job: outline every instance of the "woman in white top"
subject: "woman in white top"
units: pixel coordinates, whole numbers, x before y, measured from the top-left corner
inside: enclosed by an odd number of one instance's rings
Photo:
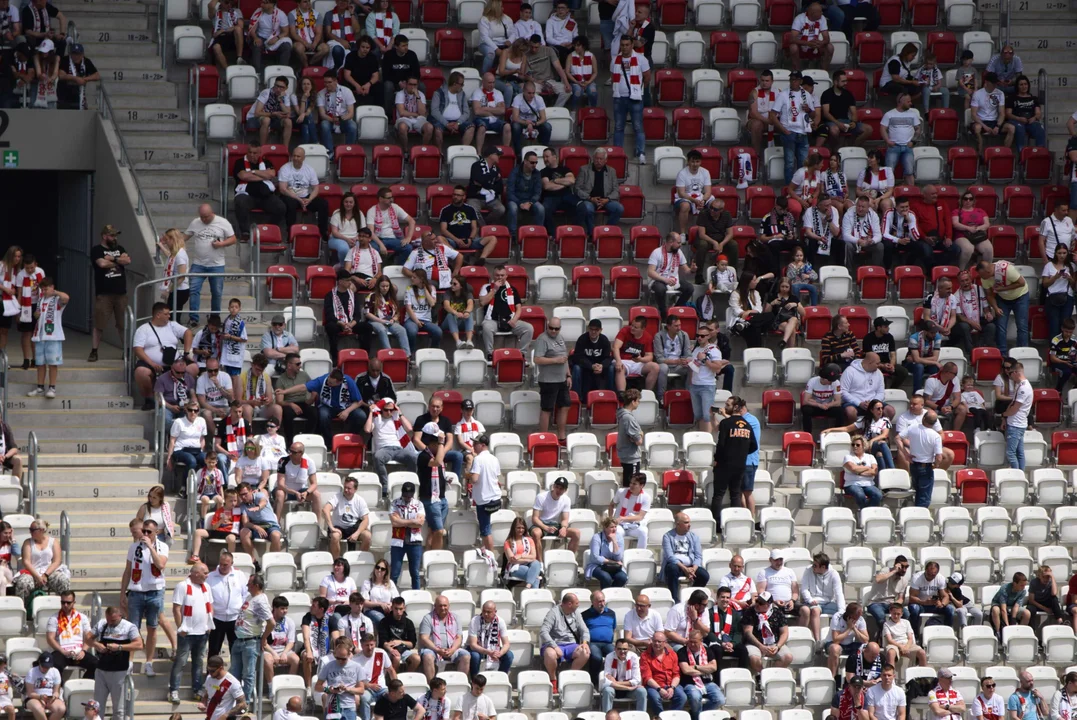
[[[13,563],[17,560],[19,549],[15,547],[13,537],[14,531],[10,523],[0,520],[0,595],[6,594],[6,589],[11,583],[15,575],[15,568]]]
[[[287,444],[284,437],[278,434],[279,422],[274,418],[268,418],[266,428],[266,433],[258,437],[258,442],[261,448],[262,457],[267,458],[270,463],[270,468],[276,468],[280,459],[287,456]]]
[[[170,506],[165,497],[165,489],[163,485],[155,485],[148,491],[146,503],[142,504],[136,514],[136,520],[152,520],[158,524],[158,539],[170,547],[174,534],[173,514]]]
[[[827,170],[822,173],[822,194],[841,204],[839,208],[842,213],[852,208],[854,203],[850,196],[847,178],[842,170],[840,156],[836,152],[829,157]]]
[[[852,438],[851,443],[852,452],[844,457],[842,466],[844,470],[843,477],[845,493],[853,497],[860,508],[882,505],[882,492],[877,485],[878,464],[874,456],[866,452],[867,441],[863,436],[857,435]]]
[[[4,302],[3,313],[0,317],[0,350],[6,349],[8,338],[8,331],[12,324],[12,319],[18,315],[19,305],[20,289],[15,287],[15,279],[22,265],[23,252],[21,248],[13,245],[7,249],[0,264],[0,287],[6,296]]]
[[[396,288],[388,277],[381,275],[376,279],[374,291],[370,294],[367,301],[366,318],[371,329],[377,337],[377,341],[381,349],[390,349],[389,334],[397,339],[400,348],[404,350],[407,356],[411,357],[411,348],[406,330],[398,320],[399,311]]]
[[[329,611],[334,613],[339,605],[349,609],[349,599],[351,594],[357,591],[357,587],[354,581],[350,576],[350,562],[342,557],[334,560],[331,573],[322,580],[319,587],[319,596],[324,597],[330,602]]]
[[[270,476],[271,464],[271,460],[262,454],[262,449],[257,440],[251,439],[245,442],[244,453],[237,461],[233,470],[235,488],[244,483],[248,483],[259,492],[265,492],[270,489],[268,485]]]
[[[377,561],[370,576],[363,584],[360,591],[364,598],[363,613],[368,616],[377,628],[381,621],[391,611],[391,600],[399,595],[397,587],[390,577],[388,561],[382,559]]]
[[[188,254],[185,247],[186,236],[176,228],[171,228],[164,233],[158,244],[159,248],[168,258],[166,262],[164,280],[161,285],[161,300],[168,303],[169,307],[174,309],[174,319],[182,324],[180,317],[180,311],[185,307],[190,295],[190,278],[183,278],[178,281],[172,280],[177,276],[185,275],[188,271],[190,264]]]
[[[166,454],[166,469],[171,470],[178,464],[183,465],[190,470],[200,468],[204,463],[206,439],[208,432],[205,418],[200,415],[200,408],[192,398],[185,407],[184,415],[175,419],[169,432],[169,442]]]
[[[501,92],[504,97],[506,107],[510,107],[513,99],[517,93],[521,92],[528,73],[527,54],[530,48],[529,42],[522,38],[517,40],[501,54],[496,75],[495,89]]]
[[[349,191],[343,194],[340,208],[330,218],[330,236],[328,242],[329,250],[335,252],[339,262],[343,262],[349,251],[357,243],[358,229],[367,225],[364,215],[358,211],[355,195]]]
[[[1069,248],[1060,242],[1055,248],[1054,258],[1045,264],[1042,271],[1042,284],[1046,289],[1047,296],[1045,310],[1049,325],[1049,337],[1053,338],[1061,332],[1061,326],[1063,319],[1073,316],[1074,300],[1074,283],[1077,273],[1072,263]]]
[[[737,288],[729,297],[728,315],[731,332],[744,338],[748,348],[762,347],[762,333],[771,329],[774,317],[772,313],[764,311],[764,304],[757,287],[760,280],[769,277],[768,275],[758,277],[750,271],[746,271],[741,274]]]
[[[888,444],[892,423],[885,415],[885,405],[882,400],[874,399],[869,402],[866,415],[860,415],[854,423],[846,426],[828,428],[821,431],[820,435],[825,435],[832,432],[845,432],[863,435],[869,446],[869,451],[874,457],[880,469],[893,469],[895,466],[891,451]]]
[[[866,196],[869,200],[871,207],[881,216],[892,207],[892,199],[895,183],[894,173],[892,169],[884,165],[883,154],[879,151],[872,151],[868,156],[868,166],[859,174],[857,182],[857,197]]]
[[[35,590],[39,590],[54,594],[65,592],[70,588],[70,572],[62,562],[62,553],[59,538],[52,538],[47,533],[49,525],[47,521],[37,518],[30,525],[30,537],[22,543],[20,574],[15,577],[14,584],[16,594],[26,602]]]
[[[802,167],[795,172],[785,190],[788,202],[788,209],[797,219],[802,216],[804,210],[816,203],[822,191],[821,156],[813,152],[808,154]]]
[[[478,24],[480,40],[480,50],[483,54],[482,73],[484,74],[490,70],[504,50],[517,40],[517,35],[514,23],[510,17],[504,14],[502,0],[489,0]]]
[[[443,333],[442,328],[433,320],[433,313],[436,306],[436,300],[437,292],[428,280],[426,270],[418,267],[412,271],[412,280],[405,294],[404,304],[407,317],[404,323],[404,327],[408,337],[409,345],[413,353],[418,347],[418,332],[423,331],[430,335],[430,347],[439,348]]]

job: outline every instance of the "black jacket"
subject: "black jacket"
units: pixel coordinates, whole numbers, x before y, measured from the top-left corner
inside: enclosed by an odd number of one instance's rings
[[[492,165],[488,165],[484,157],[472,164],[467,192],[468,199],[481,199],[480,189],[492,190],[497,198],[502,198],[504,191],[504,182],[499,167],[496,163]]]
[[[362,401],[368,405],[385,398],[389,398],[395,401],[397,398],[392,381],[386,373],[382,372],[376,380],[367,373],[361,373],[355,377],[356,384],[362,396]]]

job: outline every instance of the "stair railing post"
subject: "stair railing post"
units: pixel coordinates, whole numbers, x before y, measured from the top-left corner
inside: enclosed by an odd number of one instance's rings
[[[31,516],[36,517],[36,506],[37,502],[36,491],[38,465],[39,445],[36,433],[31,431],[28,437],[28,451],[29,469],[27,473],[26,489],[26,493],[28,500],[28,509]]]

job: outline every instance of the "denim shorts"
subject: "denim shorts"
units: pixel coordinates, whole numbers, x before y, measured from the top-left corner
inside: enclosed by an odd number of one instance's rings
[[[488,512],[483,505],[476,504],[476,513],[479,526],[479,531],[480,537],[489,537],[492,533],[492,528],[491,513]]]
[[[744,475],[741,488],[743,492],[754,492],[756,473],[759,465],[745,465]]]
[[[710,409],[713,404],[716,388],[715,384],[702,385],[696,384],[689,384],[688,388],[692,403],[694,418],[697,422],[701,420],[709,419],[709,413]]]
[[[221,365],[220,369],[228,374],[229,376],[236,377],[243,373],[242,367],[236,367]]]
[[[164,589],[145,592],[137,591],[129,591],[127,595],[128,607],[128,620],[140,628],[142,618],[145,619],[147,628],[152,629],[158,627],[158,618],[164,607]]]
[[[429,528],[434,531],[438,531],[443,530],[448,511],[448,501],[444,497],[437,501],[422,501],[425,512],[426,523]]]
[[[63,365],[63,354],[62,350],[63,342],[56,340],[34,341],[34,353],[35,363],[39,366],[47,365],[56,366]]]

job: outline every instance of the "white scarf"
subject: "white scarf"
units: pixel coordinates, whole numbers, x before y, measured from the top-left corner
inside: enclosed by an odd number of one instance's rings
[[[68,56],[69,66],[69,74],[73,76],[82,77],[86,77],[85,57],[79,64],[77,68],[72,58]],[[78,108],[83,110],[87,109],[87,105],[85,93],[85,85],[78,85],[79,91]]]
[[[355,295],[352,289],[347,290],[348,302],[346,314],[338,293],[335,289],[332,294],[332,304],[335,319],[342,324],[351,322],[354,317],[355,305]]]

